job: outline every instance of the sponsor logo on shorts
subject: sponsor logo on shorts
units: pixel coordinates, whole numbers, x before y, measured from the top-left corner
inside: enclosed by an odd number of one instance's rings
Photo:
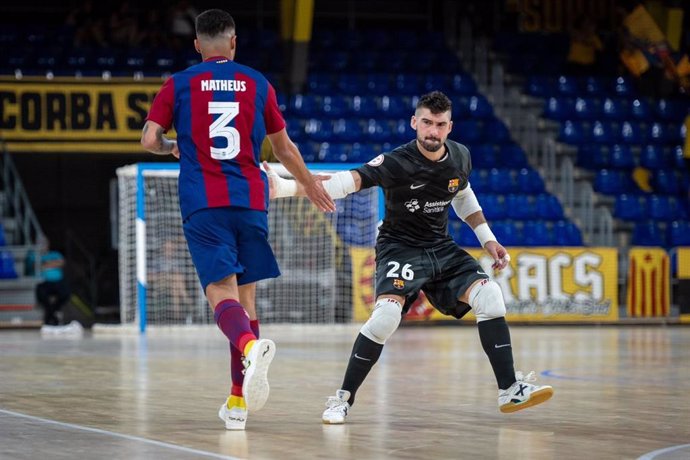
[[[404,288],[405,284],[403,280],[399,279],[395,279],[394,281],[393,279],[393,286],[397,289],[401,290]]]
[[[452,193],[459,189],[459,178],[453,178],[455,179],[450,179],[448,185],[448,191]]]

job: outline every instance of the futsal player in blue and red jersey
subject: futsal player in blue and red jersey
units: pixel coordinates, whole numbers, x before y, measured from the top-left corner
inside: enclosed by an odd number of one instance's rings
[[[309,173],[297,148],[286,133],[285,123],[278,107],[275,90],[260,72],[233,61],[236,50],[235,22],[225,10],[206,10],[196,18],[195,48],[202,56],[203,62],[173,75],[163,85],[153,102],[143,130],[141,144],[150,152],[162,155],[172,154],[180,160],[179,193],[184,232],[191,256],[218,326],[230,341],[232,385],[231,394],[218,413],[228,429],[244,429],[248,412],[263,408],[269,393],[267,370],[275,352],[275,344],[269,339],[260,339],[255,305],[256,281],[279,276],[280,272],[269,242],[267,217],[269,190],[266,174],[259,167],[260,146],[267,135],[276,157],[306,190],[308,198],[322,211],[333,211],[336,207],[319,179]],[[168,139],[163,133],[174,126],[178,140]]]

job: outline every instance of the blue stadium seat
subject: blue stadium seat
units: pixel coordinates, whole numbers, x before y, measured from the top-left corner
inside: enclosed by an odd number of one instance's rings
[[[540,194],[545,192],[545,185],[543,180],[539,173],[535,170],[530,168],[521,168],[517,176],[517,181],[518,189],[521,193],[528,194]]]
[[[378,143],[389,142],[393,142],[394,134],[390,121],[372,118],[366,121],[366,125],[364,131],[367,137],[370,141]]]
[[[506,168],[517,169],[528,167],[528,163],[526,155],[523,149],[516,143],[512,142],[508,143],[504,143],[499,146],[498,163],[496,164]],[[492,137],[492,141],[497,143],[500,141]],[[487,132],[492,133],[489,129]]]
[[[452,98],[452,107],[451,111],[452,119],[455,121],[467,119],[471,117],[470,109],[469,104],[470,97],[463,96],[456,98]]]
[[[606,95],[608,91],[606,87],[607,83],[605,78],[598,77],[592,76],[588,76],[585,80],[585,91],[588,95],[595,96],[601,96]]]
[[[649,209],[649,217],[657,221],[671,221],[679,218],[679,208],[678,201],[675,197],[671,197],[663,195],[652,195],[649,199],[648,205]]]
[[[347,71],[351,62],[350,56],[349,52],[345,51],[328,51],[327,55],[327,59],[317,59],[317,62],[326,69],[333,72],[338,72]]]
[[[486,193],[490,192],[490,189],[488,181],[489,179],[489,175],[486,169],[473,169],[473,171],[471,172],[469,180],[473,190],[477,193]]]
[[[395,78],[393,87],[394,91],[398,94],[405,95],[415,95],[420,93],[421,82],[419,76],[414,74],[398,74]]]
[[[414,109],[408,97],[396,96],[383,96],[381,99],[381,112],[380,116],[390,118],[410,117],[413,113]]]
[[[510,194],[505,197],[506,203],[505,207],[506,209],[506,214],[508,218],[518,220],[528,220],[536,217],[536,211],[533,203],[529,198],[529,196],[525,195]]]
[[[287,118],[286,121],[286,129],[289,136],[294,142],[300,143],[306,139],[305,126],[305,122],[299,119],[295,118]]]
[[[684,153],[683,146],[679,145],[672,147],[671,156],[671,161],[674,167],[681,169],[686,168],[686,159]]]
[[[555,83],[552,77],[545,76],[533,75],[528,78],[526,84],[526,93],[532,96],[545,98],[556,95],[557,92]]]
[[[559,121],[573,118],[575,115],[575,107],[574,102],[571,98],[565,97],[550,97],[546,99],[542,115],[543,117]]]
[[[610,147],[610,164],[612,168],[619,169],[633,169],[635,166],[635,161],[634,156],[631,149],[629,145],[625,145],[615,144]]]
[[[588,134],[583,127],[582,123],[570,120],[567,120],[563,123],[562,123],[559,130],[558,141],[574,145],[579,145],[588,141]]]
[[[456,136],[461,143],[470,144],[482,143],[485,139],[481,123],[475,120],[462,120],[464,121],[459,121],[454,124],[454,131]]]
[[[620,76],[616,78],[614,86],[614,93],[619,96],[624,97],[629,97],[635,94],[634,82],[628,77]]]
[[[358,75],[352,74],[342,74],[336,77],[335,88],[338,92],[348,95],[360,95],[370,93],[367,89],[367,82]]]
[[[366,80],[364,85],[366,90],[368,94],[372,94],[376,95],[383,94],[387,94],[392,91],[391,82],[390,78],[388,74],[372,74],[366,76]],[[357,92],[356,94],[361,94]]]
[[[613,126],[608,122],[597,121],[592,122],[590,138],[592,142],[607,144],[615,143],[619,140]]]
[[[493,107],[485,97],[481,95],[470,96],[468,106],[470,115],[474,118],[483,119],[487,119],[493,117]]]
[[[334,123],[330,121],[324,121],[317,119],[308,119],[304,125],[304,132],[309,139],[316,142],[332,142],[334,139]]]
[[[671,100],[661,99],[656,103],[655,112],[662,120],[672,122],[679,122],[685,119],[688,114],[688,103],[675,100]]]
[[[639,121],[648,121],[653,117],[652,109],[646,99],[634,99],[630,105],[630,115],[635,119]]]
[[[640,166],[653,170],[665,169],[671,167],[670,159],[663,146],[653,144],[644,145],[640,154]]]
[[[563,209],[557,197],[549,194],[544,193],[537,195],[535,202],[536,213],[539,218],[546,220],[558,220],[563,219],[564,215]]]
[[[320,162],[330,163],[347,162],[348,160],[348,144],[323,142],[320,147],[317,157]]]
[[[464,224],[460,220],[455,220],[451,218],[448,224],[448,233],[451,237],[458,245],[463,246],[461,239],[462,239],[462,228]]]
[[[664,247],[666,246],[665,235],[654,221],[647,221],[643,222],[639,222],[634,226],[631,242],[632,246],[657,246]]]
[[[378,70],[383,57],[381,53],[377,50],[373,49],[367,49],[360,52],[354,62],[354,64],[359,72],[366,73],[370,73]]]
[[[650,124],[649,125],[647,131],[647,141],[650,143],[665,144],[672,141],[672,134],[667,132],[667,127],[664,123],[655,122]]]
[[[19,277],[15,269],[14,259],[11,253],[7,251],[0,251],[0,279],[14,279]]]
[[[626,193],[633,191],[632,180],[630,177],[629,172],[603,169],[596,173],[594,184],[594,190],[599,193],[614,195]]]
[[[520,231],[514,223],[509,221],[497,221],[492,224],[492,230],[500,243],[504,246],[517,246],[522,244],[522,236]]]
[[[387,50],[385,53],[385,59],[378,62],[379,69],[382,71],[388,71],[394,74],[399,72],[403,72],[407,70],[406,65],[408,61],[408,57],[407,52],[397,49]]]
[[[472,95],[477,93],[477,86],[472,77],[467,74],[458,73],[452,76],[450,83],[450,91],[455,94],[460,95]]]
[[[403,118],[394,121],[392,125],[393,133],[393,138],[396,142],[400,144],[409,142],[416,138],[416,134],[415,130],[411,127],[410,118]]]
[[[478,200],[486,218],[491,221],[500,220],[506,218],[506,206],[505,201],[502,196],[495,194],[483,194],[478,196]]]
[[[331,94],[334,90],[334,84],[332,74],[327,74],[321,73],[311,72],[307,80],[307,86],[310,94],[320,95]]]
[[[494,168],[490,170],[488,178],[488,189],[494,193],[513,193],[517,191],[517,186],[511,170]]]
[[[633,194],[622,194],[616,197],[613,216],[617,218],[628,221],[638,221],[647,219],[647,202],[645,197]]]
[[[690,223],[686,220],[680,221],[672,221],[668,227],[668,243],[670,247],[686,246],[690,246]]]
[[[594,144],[585,144],[578,147],[576,165],[580,167],[592,170],[596,170],[610,167],[609,155],[611,146]]]
[[[553,229],[554,244],[560,246],[583,246],[583,241],[580,231],[574,223],[562,220],[556,222]]]
[[[342,118],[334,121],[333,128],[333,136],[332,140],[349,143],[360,142],[364,140],[364,132],[361,122],[356,119]]]
[[[477,248],[481,247],[479,242],[476,236],[472,230],[469,226],[465,224],[461,224],[460,231],[460,239],[459,244],[463,247],[472,247]]]
[[[554,244],[553,234],[544,221],[528,221],[525,222],[522,230],[523,234],[523,244],[526,246],[550,246]]]
[[[491,168],[497,166],[497,152],[496,154],[497,147],[493,144],[479,144],[470,148],[472,163],[473,168]]]
[[[296,94],[289,101],[289,110],[291,114],[301,118],[315,118],[321,116],[321,111],[322,101],[320,96]]]
[[[500,120],[496,118],[492,118],[492,119],[485,121],[483,127],[482,126],[484,138],[490,136],[492,142],[499,144],[507,143],[512,141],[510,132],[507,126]]]
[[[353,96],[351,103],[351,107],[352,115],[359,118],[369,118],[380,115],[380,112],[376,97],[372,96]]]
[[[674,170],[662,170],[664,169],[655,172],[652,182],[655,192],[663,194],[675,195],[680,192],[680,186],[678,178]]]
[[[365,163],[369,161],[379,154],[379,153],[372,144],[368,142],[360,143],[359,142],[353,144],[348,158],[348,162],[357,163]]]
[[[558,77],[556,84],[558,93],[562,95],[569,96],[574,96],[582,92],[581,87],[581,83],[577,77],[562,75]]]
[[[602,105],[602,112],[601,110],[602,117],[606,119],[618,121],[626,119],[630,116],[629,106],[627,100],[623,99],[615,98],[605,98]]]
[[[423,77],[422,87],[425,92],[430,92],[436,90],[444,92],[448,90],[449,84],[449,78],[447,75],[439,74],[430,74]],[[414,55],[414,59],[419,59],[420,55]]]
[[[7,244],[7,242],[5,234],[3,225],[0,222],[0,247],[8,245]]]
[[[619,134],[621,142],[629,144],[640,144],[645,142],[647,137],[642,128],[637,122],[624,121],[620,126],[620,134]]]
[[[315,162],[318,160],[318,153],[320,145],[316,143],[305,141],[307,142],[295,142],[295,143],[303,158],[306,163]]]
[[[321,101],[322,105],[322,109],[323,115],[328,117],[337,118],[349,115],[350,109],[349,103],[349,99],[342,96],[335,95],[333,96],[324,96]]]
[[[574,106],[574,111],[575,115],[578,119],[585,120],[592,120],[600,118],[601,112],[601,106],[598,99],[592,98],[585,98],[579,97],[575,99]]]

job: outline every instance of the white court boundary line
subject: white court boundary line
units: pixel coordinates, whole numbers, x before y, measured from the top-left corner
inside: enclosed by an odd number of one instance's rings
[[[123,434],[104,430],[51,420],[6,410],[0,409],[0,414],[6,414],[8,415],[40,422],[51,425],[55,425],[68,428],[99,434],[107,435],[128,440],[141,442],[184,452],[196,454],[208,457],[229,460],[241,460],[238,458],[190,448],[130,435]]]
[[[690,448],[690,444],[682,444],[684,445],[679,445],[661,449],[650,452],[639,457],[637,460],[652,460],[659,455],[663,454],[684,448]]]

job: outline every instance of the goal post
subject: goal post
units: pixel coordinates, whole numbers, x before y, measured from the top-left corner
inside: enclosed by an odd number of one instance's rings
[[[350,255],[352,248],[373,248],[379,219],[380,198],[377,187],[358,192],[336,202],[338,210],[333,213],[324,213],[316,209],[306,198],[296,197],[271,200],[268,213],[269,239],[282,272],[280,277],[259,282],[257,288],[257,312],[263,323],[331,323],[352,321],[352,273]],[[121,324],[135,326],[143,333],[150,326],[213,324],[213,316],[201,288],[183,235],[178,193],[179,165],[174,163],[142,163],[118,168],[118,226]],[[349,169],[359,165],[347,164],[308,164],[310,171],[326,173]],[[287,171],[279,164],[271,164],[278,174],[288,177]]]

